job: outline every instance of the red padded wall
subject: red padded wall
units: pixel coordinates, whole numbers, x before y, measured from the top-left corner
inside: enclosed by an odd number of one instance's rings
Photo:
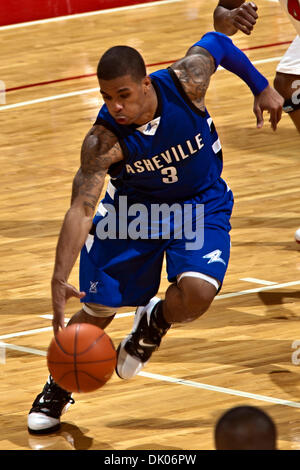
[[[20,0],[2,0],[0,3],[0,26],[13,24],[49,18],[88,12],[112,8],[151,2],[161,0]]]

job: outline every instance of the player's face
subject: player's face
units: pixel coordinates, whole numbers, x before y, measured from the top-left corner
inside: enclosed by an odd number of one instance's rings
[[[100,92],[111,116],[121,125],[142,124],[143,116],[147,111],[148,102],[147,98],[151,84],[151,80],[148,76],[138,82],[132,79],[130,74],[110,80],[99,79],[100,88]]]

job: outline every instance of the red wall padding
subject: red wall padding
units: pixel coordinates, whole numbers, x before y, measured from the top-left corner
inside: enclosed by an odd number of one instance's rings
[[[161,1],[159,0],[1,0],[0,5],[0,26],[25,22],[30,21],[74,14],[125,6],[143,3],[147,3],[151,1]]]

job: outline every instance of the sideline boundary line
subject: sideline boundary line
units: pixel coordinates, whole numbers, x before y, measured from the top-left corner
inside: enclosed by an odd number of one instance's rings
[[[209,391],[247,398],[250,399],[292,407],[296,408],[300,408],[300,403],[296,402],[268,396],[256,394],[228,388],[206,384],[198,382],[182,379],[172,377],[159,374],[154,374],[150,372],[145,372],[141,371],[138,375],[143,377],[175,384],[188,386]],[[256,293],[263,291],[271,290],[288,287],[295,286],[300,284],[300,280],[268,286],[220,295],[215,300],[220,299],[234,297]],[[0,349],[4,350],[7,349],[38,355],[45,357],[48,353],[45,351],[16,345],[0,341]],[[18,336],[23,336],[51,330],[53,326],[34,330],[30,330],[13,334],[3,335],[0,336],[0,340],[6,339]],[[4,355],[0,354],[2,358],[1,362],[5,363]],[[128,312],[128,314],[133,313],[135,312]]]
[[[62,99],[85,94],[93,92],[99,92],[99,88],[91,88],[89,89],[81,90],[62,94],[45,97],[27,101],[6,105],[0,105],[0,111],[18,108],[24,106],[41,103],[58,99]],[[281,56],[277,57],[270,58],[254,61],[251,63],[254,65],[268,63],[281,60]],[[219,70],[226,70],[222,67],[219,67]],[[100,94],[98,99],[101,100]],[[100,102],[99,105],[100,108]]]
[[[272,290],[300,285],[300,280],[296,280],[298,281],[293,281],[285,283],[271,285],[250,289],[224,294],[221,294],[215,297],[214,301],[246,295],[251,294],[258,293],[264,291],[268,291]],[[35,329],[13,333],[2,335],[0,335],[0,341],[6,339],[34,334],[38,334],[38,333],[52,330],[52,326],[47,327]],[[133,312],[129,312],[117,314],[116,317],[117,318],[125,317],[134,315],[134,310]],[[48,316],[46,317],[50,319],[52,317]]]
[[[167,382],[178,385],[182,385],[204,390],[236,396],[265,402],[272,403],[295,408],[300,408],[300,403],[273,397],[246,392],[234,389],[211,385],[189,380],[181,379],[164,375],[141,371],[136,375],[154,380]],[[39,355],[45,357],[48,352],[40,350],[28,348],[11,344],[0,342],[0,348],[14,350]]]

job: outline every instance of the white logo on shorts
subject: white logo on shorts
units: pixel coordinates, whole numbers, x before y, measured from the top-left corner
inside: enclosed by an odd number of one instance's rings
[[[215,262],[220,262],[226,265],[225,261],[221,258],[222,252],[221,250],[216,250],[212,252],[203,256],[203,258],[207,258],[209,259],[208,264]]]
[[[97,293],[97,287],[98,281],[90,281],[90,286],[89,293]]]

